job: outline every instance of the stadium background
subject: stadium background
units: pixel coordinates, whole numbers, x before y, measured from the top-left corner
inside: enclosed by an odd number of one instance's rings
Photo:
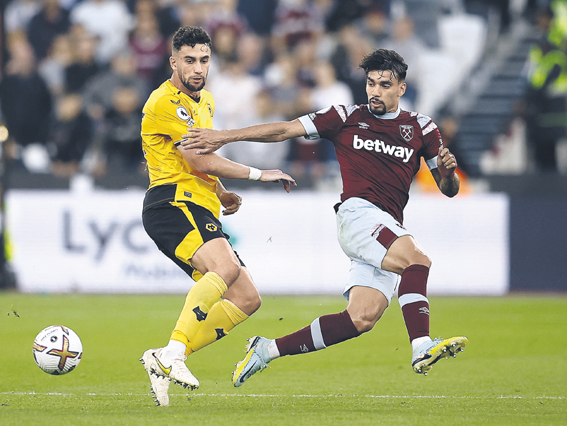
[[[168,39],[179,24],[203,25],[213,36],[214,59],[207,87],[216,98],[215,128],[230,128],[289,118],[336,103],[365,103],[364,77],[356,67],[362,55],[379,46],[398,50],[409,64],[408,91],[402,106],[431,116],[440,126],[445,140],[457,156],[464,181],[462,194],[449,201],[438,195],[425,174],[420,173],[412,189],[406,222],[434,263],[430,288],[434,294],[501,295],[516,290],[567,291],[565,252],[567,201],[567,147],[563,131],[542,159],[540,133],[533,132],[532,95],[537,86],[533,76],[543,69],[556,81],[566,77],[567,67],[561,58],[550,67],[532,53],[553,38],[553,57],[565,57],[566,1],[366,0],[224,0],[214,1],[14,0],[3,3],[1,107],[2,171],[2,278],[0,286],[27,292],[186,292],[188,281],[150,244],[140,224],[140,207],[147,181],[139,148],[139,111],[148,92],[168,77]],[[276,186],[230,180],[225,185],[243,195],[244,207],[235,217],[224,220],[235,245],[264,293],[340,293],[349,266],[336,243],[332,208],[340,192],[337,165],[328,141],[292,140],[275,147],[236,143],[223,150],[227,157],[261,168],[279,167],[297,177],[299,188],[290,194],[276,191]],[[565,105],[565,87],[553,92]]]

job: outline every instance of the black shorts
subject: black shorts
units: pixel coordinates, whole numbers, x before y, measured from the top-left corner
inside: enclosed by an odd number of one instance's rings
[[[176,185],[162,185],[148,189],[144,201],[142,219],[144,228],[160,250],[190,276],[195,280],[201,279],[202,274],[193,267],[190,261],[197,249],[207,242],[216,238],[230,239],[229,235],[223,232],[221,223],[210,210],[189,201],[175,201]],[[245,266],[236,252],[235,253],[241,265]]]

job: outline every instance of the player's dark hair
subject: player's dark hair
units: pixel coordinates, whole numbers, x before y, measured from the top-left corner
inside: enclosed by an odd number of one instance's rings
[[[367,74],[371,71],[390,71],[401,81],[405,80],[407,72],[408,66],[401,55],[392,50],[382,49],[378,49],[363,58],[359,65],[365,72]]]
[[[212,41],[208,33],[204,29],[200,27],[189,26],[185,26],[178,29],[175,33],[173,37],[172,44],[173,50],[178,52],[184,45],[187,45],[193,47],[197,44],[203,44],[211,48]]]

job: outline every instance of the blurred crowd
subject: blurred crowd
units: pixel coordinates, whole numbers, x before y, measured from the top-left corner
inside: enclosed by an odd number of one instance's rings
[[[114,171],[145,174],[140,139],[141,109],[149,93],[172,75],[169,65],[171,35],[182,25],[204,26],[213,39],[213,59],[206,89],[212,92],[216,102],[215,129],[233,128],[277,120],[286,120],[335,104],[366,103],[364,73],[357,66],[364,55],[379,47],[394,49],[404,57],[409,66],[408,87],[401,108],[413,110],[420,98],[419,57],[423,50],[439,48],[438,19],[457,7],[501,7],[501,29],[506,29],[508,1],[422,0],[12,0],[6,5],[4,17],[6,42],[4,74],[0,86],[2,120],[11,134],[3,152],[17,165],[33,173],[49,173],[68,178],[80,173],[98,177]],[[331,142],[299,139],[273,146],[237,143],[224,147],[224,156],[262,168],[284,168],[299,179],[306,178],[319,185],[336,181],[338,171]]]

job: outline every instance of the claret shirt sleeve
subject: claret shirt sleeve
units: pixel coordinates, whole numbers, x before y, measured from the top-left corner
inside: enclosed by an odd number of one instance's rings
[[[305,128],[307,134],[304,138],[309,139],[318,139],[323,138],[333,140],[333,136],[337,134],[347,119],[343,120],[341,114],[344,111],[345,107],[341,105],[334,105],[322,110],[300,117],[299,120]]]
[[[437,164],[437,159],[439,148],[443,146],[442,138],[438,127],[431,118],[423,115],[418,116],[418,121],[422,129],[423,141],[424,144],[422,154],[423,157],[430,170],[438,167]]]

